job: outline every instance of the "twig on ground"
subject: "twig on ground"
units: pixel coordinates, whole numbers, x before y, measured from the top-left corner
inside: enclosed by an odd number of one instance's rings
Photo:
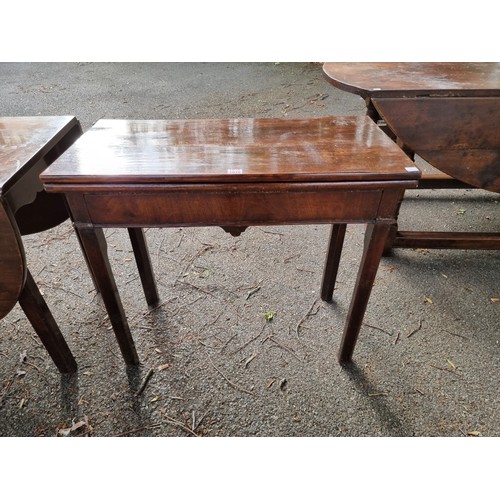
[[[228,339],[224,345],[223,345],[221,350],[225,349],[230,343],[238,334],[239,333],[236,333],[234,334]]]
[[[392,336],[392,333],[379,327],[365,323],[363,324],[368,327],[382,332],[388,334],[386,335]]]
[[[165,305],[166,304],[179,298],[177,296],[166,300],[165,300],[159,304],[153,307],[148,309],[147,311],[142,314],[142,317],[144,317],[159,309]],[[132,321],[129,322],[132,323]]]
[[[136,396],[140,396],[144,391],[149,381],[154,373],[154,369],[152,368],[151,368],[145,377],[145,378],[143,382],[140,387],[136,393]]]
[[[253,295],[258,292],[261,288],[261,286],[259,286],[255,288],[246,293],[248,294],[247,295],[245,300],[247,300]]]
[[[166,232],[165,232],[161,241],[158,247],[158,249],[156,254],[156,258],[157,266],[159,265],[160,255],[164,243],[167,236]]]
[[[312,312],[314,307],[316,304],[318,300],[318,298],[316,298],[313,302],[308,311],[305,315],[298,323],[295,330],[296,330],[296,335],[299,336],[299,331],[302,324],[307,318],[316,314],[317,314],[321,305],[319,305],[316,311]]]
[[[38,278],[39,275],[45,270],[46,266],[45,264],[33,277],[34,279]]]
[[[208,414],[204,414],[196,423],[197,424],[193,427],[193,431],[197,431],[196,430],[200,425],[207,415]]]
[[[433,367],[433,368],[453,374],[458,375],[456,376],[460,376],[462,375],[455,370],[447,368],[440,367],[436,365],[432,364],[429,364],[429,366]]]
[[[184,267],[181,272],[178,276],[177,280],[178,280],[185,275],[188,269],[196,259],[202,255],[202,254],[211,249],[215,247],[212,245],[203,243],[204,247],[197,252],[188,262]]]
[[[88,305],[94,302],[97,297],[99,296],[98,292],[94,289],[88,292],[88,295],[92,293],[93,295],[91,299],[87,304]]]
[[[253,393],[241,387],[230,380],[221,370],[217,368],[209,356],[209,360],[214,369],[226,380],[232,387],[240,391],[250,395],[254,395]]]
[[[150,326],[144,325],[135,325],[134,324],[135,328],[142,329],[150,331],[155,330],[155,328]]]
[[[419,322],[419,326],[410,332],[407,336],[407,338],[411,337],[414,334],[419,331],[422,327],[422,319],[420,319]]]
[[[136,276],[134,277],[129,280],[125,282],[125,285],[128,285],[133,282],[139,279],[139,276]]]
[[[223,309],[212,322],[208,323],[204,326],[204,329],[208,328],[209,326],[213,326],[219,319],[225,311],[224,309]]]
[[[442,330],[445,332],[451,335],[455,336],[468,340],[470,340],[469,337],[456,333],[451,332],[447,330]]]
[[[250,362],[258,356],[258,353],[256,353],[254,354],[247,359],[245,361],[245,368],[247,368]]]
[[[197,290],[209,295],[213,297],[215,297],[215,295],[209,291],[195,285],[191,283],[183,281],[177,278],[174,284],[176,284],[178,283],[182,285],[189,286]]]
[[[105,340],[107,349],[115,358],[120,359],[121,355],[117,352],[116,347],[116,337],[111,335],[107,335]],[[108,326],[107,330],[112,330],[112,326]]]
[[[197,341],[202,345],[205,347],[212,349],[216,349],[221,350],[226,346],[215,346],[207,344],[201,340],[197,337]]]
[[[315,272],[315,271],[303,268],[296,267],[297,270],[299,271],[306,272],[312,274],[316,273]]]
[[[185,425],[181,422],[178,421],[167,415],[165,415],[166,421],[168,423],[172,425],[174,425],[181,428],[190,434],[196,437],[200,436],[197,434],[191,429]]]
[[[302,361],[294,351],[293,349],[283,344],[282,344],[275,339],[273,335],[269,335],[269,336],[265,338],[262,342],[263,344],[266,340],[270,340],[273,342],[279,347],[285,350],[291,354],[297,359],[300,361]]]
[[[267,234],[271,234],[281,236],[285,235],[283,233],[267,230],[265,230],[259,227],[257,227],[258,230],[262,232]]]
[[[148,430],[158,428],[162,426],[159,424],[150,424],[142,427],[131,429],[118,434],[114,435],[114,437],[120,437],[129,435],[135,433],[140,432],[144,430]]]
[[[9,380],[1,396],[0,397],[0,407],[3,402],[8,394],[9,391],[15,380],[18,376],[17,371]]]
[[[24,364],[31,366],[37,370],[38,372],[43,374],[43,373],[39,367],[33,363],[27,362],[29,361],[24,361]]]
[[[183,230],[182,229],[181,227],[181,235],[178,242],[176,246],[176,248],[179,248],[183,240],[185,235]]]
[[[285,258],[283,261],[284,263],[288,263],[291,259],[292,260],[297,257],[301,255],[300,253],[296,254],[295,254]]]
[[[240,292],[244,290],[252,290],[260,286],[263,281],[264,280],[260,280],[258,283],[251,286],[239,286],[231,291],[233,294],[238,295],[236,292]]]
[[[83,300],[84,298],[80,295],[79,294],[65,288],[61,286],[55,284],[44,282],[42,286],[45,288],[48,288],[54,290],[60,290],[66,293],[72,294],[73,295]]]
[[[265,328],[266,328],[267,322],[265,322],[261,330],[257,335],[250,339],[245,343],[233,352],[231,353],[234,354],[235,354],[241,351],[242,350],[251,343],[259,338],[262,334]]]

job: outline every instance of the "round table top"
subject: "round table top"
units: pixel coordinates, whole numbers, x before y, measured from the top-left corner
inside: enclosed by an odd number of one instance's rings
[[[439,95],[468,96],[489,96],[500,95],[500,63],[452,62],[421,62],[400,63],[392,62],[370,63],[346,63],[324,63],[323,69],[326,79],[335,86],[345,91],[365,97],[396,96],[400,95],[411,96]]]

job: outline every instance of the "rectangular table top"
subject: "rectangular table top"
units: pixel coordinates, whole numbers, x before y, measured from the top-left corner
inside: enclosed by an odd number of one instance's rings
[[[75,125],[77,118],[70,116],[37,116],[35,117],[0,117],[0,194],[3,194],[53,147],[65,133]]]
[[[394,180],[411,180],[419,178],[420,172],[411,161],[371,120],[364,116],[346,117],[331,116],[305,119],[252,118],[187,120],[100,120],[41,175],[41,181],[55,191],[67,184],[214,183],[278,182],[328,182]]]

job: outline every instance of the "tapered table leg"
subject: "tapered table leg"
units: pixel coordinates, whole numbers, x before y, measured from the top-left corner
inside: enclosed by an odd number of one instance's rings
[[[31,324],[57,367],[61,373],[72,373],[76,371],[77,365],[75,360],[59,328],[28,269],[25,285],[19,297],[19,303]]]
[[[344,363],[351,361],[352,356],[362,323],[378,268],[384,249],[385,244],[391,227],[389,223],[373,223],[368,225],[365,235],[364,248],[362,257],[348,315],[339,352],[339,362]]]
[[[332,224],[331,231],[324,269],[321,291],[321,296],[322,300],[329,302],[332,300],[333,294],[341,256],[346,229],[346,224]]]
[[[83,248],[88,262],[109,317],[121,351],[126,363],[131,365],[135,365],[139,363],[139,359],[116,285],[107,253],[107,245],[102,230],[103,229],[75,224],[75,229],[79,235],[79,239]]]
[[[141,281],[145,295],[147,303],[149,307],[155,307],[159,302],[159,298],[148,249],[144,233],[142,228],[128,228],[128,231],[132,246]]]

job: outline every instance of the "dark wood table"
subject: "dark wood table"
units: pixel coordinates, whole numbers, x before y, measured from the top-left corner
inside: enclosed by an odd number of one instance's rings
[[[325,63],[323,69],[327,80],[338,88],[359,95],[365,99],[368,115],[412,157],[416,154],[444,174],[424,174],[418,187],[422,189],[479,188],[500,193],[500,63]],[[398,231],[395,226],[390,240],[393,247],[461,248],[478,249],[500,249],[500,233]]]
[[[126,363],[137,364],[139,360],[111,269],[102,227],[123,227],[138,231],[145,227],[219,226],[236,236],[252,225],[306,224],[333,223],[326,261],[321,296],[331,301],[347,223],[367,223],[365,245],[339,355],[341,363],[351,358],[389,229],[395,220],[399,200],[404,190],[416,186],[421,173],[411,160],[368,117],[329,117],[307,119],[251,119],[144,121],[138,120],[100,120],[40,176],[46,191],[65,195],[73,221],[102,297]],[[148,278],[142,281],[150,306],[158,302],[145,241],[141,240],[141,250],[136,257],[139,267]]]
[[[82,132],[79,122],[73,117],[12,117],[0,118],[0,319],[6,316],[18,302],[56,365],[61,372],[72,372],[76,370],[76,363],[59,329],[28,268],[21,236],[49,229],[67,219],[69,215],[62,195],[50,195],[45,192],[39,178],[40,173],[46,168],[80,136]]]

